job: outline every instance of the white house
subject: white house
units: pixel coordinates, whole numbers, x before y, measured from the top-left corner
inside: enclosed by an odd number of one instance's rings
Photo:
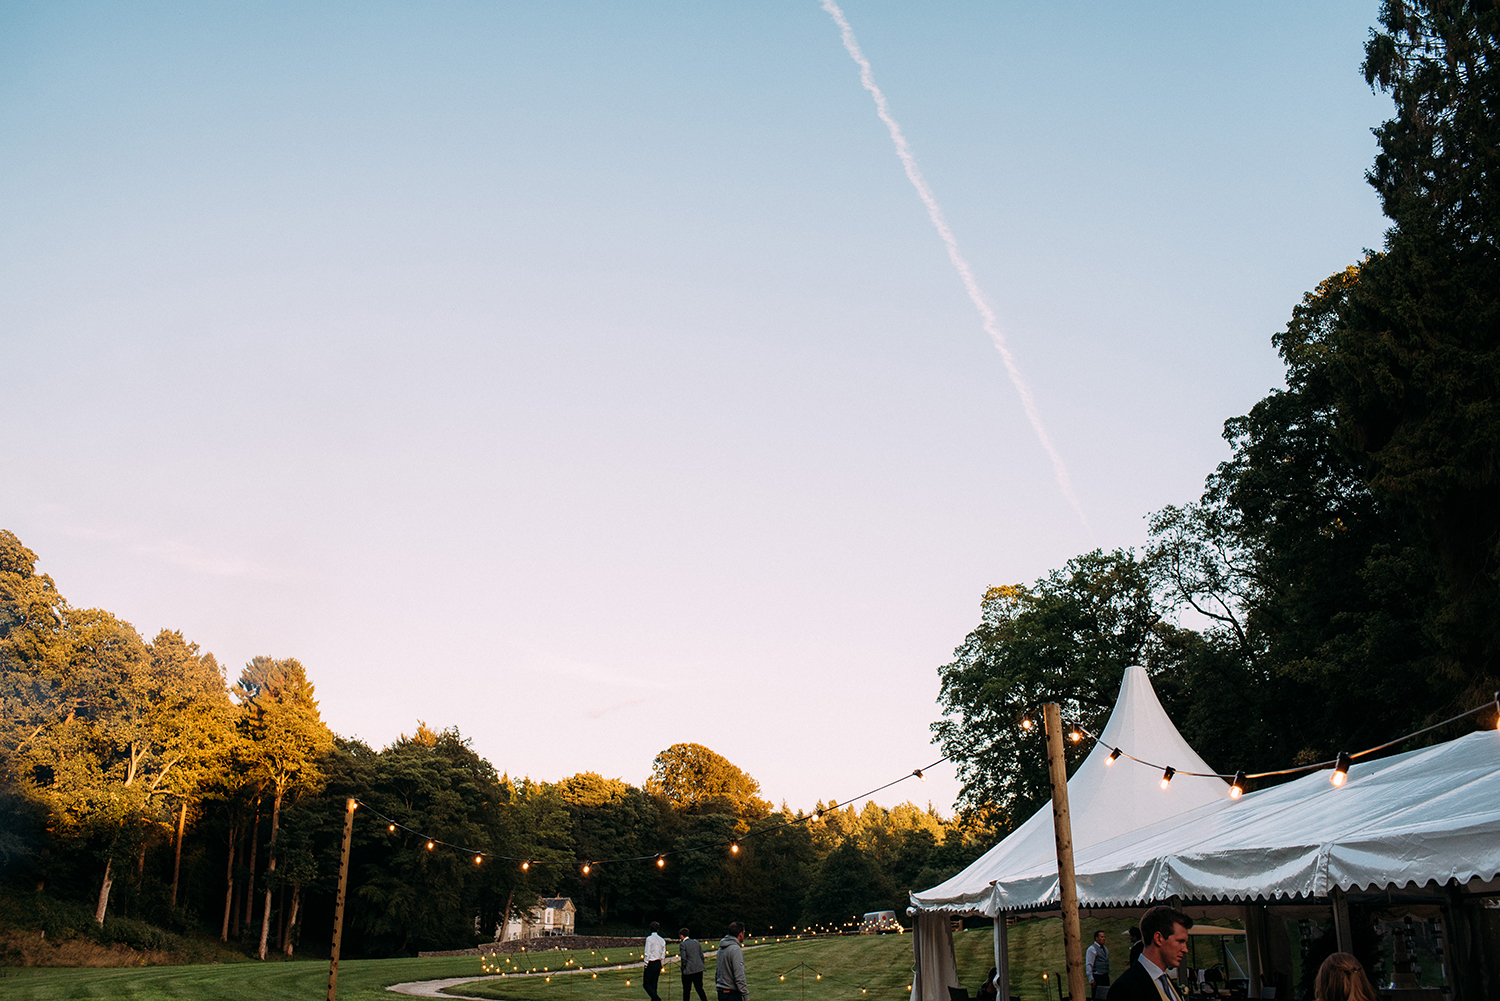
[[[518,910],[512,913],[502,930],[499,941],[507,941],[555,935],[573,935],[575,928],[576,907],[570,898],[562,897],[539,898],[533,907],[524,911]]]

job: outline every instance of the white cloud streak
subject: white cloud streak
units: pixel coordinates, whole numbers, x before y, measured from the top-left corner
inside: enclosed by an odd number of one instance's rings
[[[843,45],[860,70],[861,83],[873,98],[878,116],[887,128],[906,174],[926,208],[930,219],[946,248],[949,258],[980,317],[982,325],[1002,359],[1010,380],[1018,394],[1027,417],[1042,447],[1049,457],[1060,490],[1087,530],[1091,530],[1086,516],[1073,488],[1066,464],[1049,436],[1032,392],[1023,376],[1000,328],[994,312],[963,255],[936,199],[921,173],[906,137],[891,113],[885,96],[874,80],[871,65],[864,55],[842,10],[834,0],[821,0],[821,5],[840,29]]]

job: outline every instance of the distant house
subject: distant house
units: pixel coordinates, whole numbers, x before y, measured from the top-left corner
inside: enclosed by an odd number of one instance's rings
[[[507,941],[555,935],[574,935],[576,908],[571,898],[563,897],[539,898],[536,904],[528,910],[513,912],[503,928],[500,940]]]

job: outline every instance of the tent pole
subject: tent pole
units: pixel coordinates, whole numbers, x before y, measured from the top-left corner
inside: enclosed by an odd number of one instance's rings
[[[1010,981],[1008,965],[1008,931],[1004,915],[998,913],[995,918],[994,937],[997,997],[998,1001],[1010,1001]]]
[[[1248,993],[1250,999],[1260,999],[1262,995],[1262,978],[1260,958],[1262,931],[1259,921],[1260,915],[1256,906],[1248,903],[1242,909],[1242,921],[1246,934],[1246,946],[1249,984]]]
[[[1083,956],[1067,786],[1067,776],[1059,704],[1049,701],[1043,706],[1045,724],[1048,765],[1051,785],[1065,953],[1069,989],[1072,1001],[1083,1001],[1087,996],[1083,966]]]
[[[1341,889],[1335,886],[1330,889],[1329,897],[1332,908],[1337,948],[1339,952],[1351,953],[1353,949],[1351,922],[1346,895]]]

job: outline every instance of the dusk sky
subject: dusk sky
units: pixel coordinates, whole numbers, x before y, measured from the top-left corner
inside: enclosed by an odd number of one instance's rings
[[[829,14],[814,0],[767,3],[0,3],[0,523],[33,549],[72,605],[107,607],[149,637],[173,627],[215,654],[233,679],[254,654],[301,659],[334,731],[381,747],[417,725],[456,726],[501,771],[552,780],[586,769],[641,784],[657,751],[682,740],[707,744],[796,808],[855,794],[931,762],[939,667],[975,625],[986,586],[1030,581],[1086,550],[1141,545],[1152,510],[1192,500],[1227,450],[1220,429],[1282,380],[1271,339],[1305,291],[1380,243],[1385,223],[1363,178],[1390,103],[1366,87],[1358,67],[1378,3],[934,4],[847,1],[844,12],[1028,384],[1085,515],[1075,514]],[[877,797],[951,809],[958,786],[946,765]]]

